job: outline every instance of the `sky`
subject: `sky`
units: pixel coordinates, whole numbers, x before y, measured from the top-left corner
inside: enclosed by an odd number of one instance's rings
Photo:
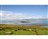
[[[0,4],[0,19],[2,16],[2,20],[8,20],[21,19],[38,19],[42,18],[43,19],[44,18],[48,18],[48,6],[46,5],[3,5],[1,6]]]

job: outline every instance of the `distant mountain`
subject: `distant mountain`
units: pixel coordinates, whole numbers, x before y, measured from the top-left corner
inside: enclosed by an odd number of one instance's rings
[[[30,25],[37,24],[41,24],[48,25],[48,19],[18,19],[14,20],[2,20],[2,24],[12,24],[23,25]],[[1,23],[1,22],[0,21],[0,23]]]

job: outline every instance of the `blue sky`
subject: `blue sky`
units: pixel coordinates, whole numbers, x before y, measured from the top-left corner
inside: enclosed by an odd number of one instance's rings
[[[39,18],[40,17],[41,18],[47,17],[47,13],[48,13],[48,6],[47,5],[2,5],[2,14],[4,15],[3,18],[7,18],[8,16],[11,16],[12,15],[12,16],[17,16],[15,18],[25,18],[25,17],[27,18],[30,17],[30,18],[32,17],[32,18],[36,18],[36,17]],[[0,6],[0,11],[1,11],[1,6]],[[7,16],[7,17],[4,17],[4,16]],[[8,15],[9,13],[10,15]],[[17,15],[15,15],[16,13]],[[20,17],[17,17],[20,16]],[[24,17],[21,17],[24,16]],[[23,15],[21,16],[21,15]],[[12,13],[12,14],[11,14]],[[19,14],[19,15],[18,15]],[[8,16],[7,15],[8,15]]]
[[[40,6],[42,5],[38,6],[40,5],[36,6],[38,5],[32,6],[27,5],[29,6],[25,5],[26,6],[20,5],[12,6],[14,5],[10,6],[6,6],[8,5],[4,6],[6,5],[2,6],[2,10],[13,11],[13,12],[22,13],[31,14],[35,15],[39,15],[43,16],[44,15],[45,16],[47,12],[47,6]]]

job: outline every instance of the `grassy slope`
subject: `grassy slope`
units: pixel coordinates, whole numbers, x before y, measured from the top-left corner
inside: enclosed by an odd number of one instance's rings
[[[48,35],[48,28],[40,27],[41,25],[28,26],[22,26],[12,25],[4,24],[0,24],[0,35]]]

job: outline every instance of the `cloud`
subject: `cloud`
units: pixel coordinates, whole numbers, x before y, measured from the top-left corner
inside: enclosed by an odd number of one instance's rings
[[[34,19],[38,19],[43,17],[41,16],[34,16],[29,14],[19,13],[14,12],[10,11],[2,11],[2,14],[0,10],[0,18],[2,15],[2,20],[10,20],[21,19],[32,19],[30,18]]]

